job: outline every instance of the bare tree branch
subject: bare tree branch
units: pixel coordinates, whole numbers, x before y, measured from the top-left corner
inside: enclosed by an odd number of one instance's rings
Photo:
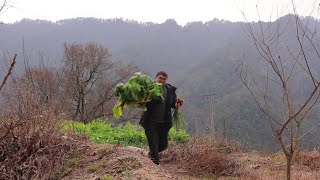
[[[242,82],[246,87],[252,96],[259,109],[266,115],[268,116],[268,118],[276,123],[281,126],[283,126],[282,124],[273,117],[266,110],[261,104],[258,100],[258,99],[255,94],[249,86],[246,80],[247,75],[243,76],[243,67],[240,67],[244,65],[242,64],[241,64],[237,67],[236,71]]]
[[[11,74],[13,69],[16,62],[16,60],[17,54],[14,55],[14,56],[11,64],[7,74],[6,75],[3,80],[0,87],[0,92],[4,86],[5,85],[8,78]]]
[[[7,0],[4,0],[3,4],[0,6],[0,13],[3,12],[8,5],[7,2]]]
[[[307,67],[308,71],[309,74],[311,79],[312,79],[312,82],[316,88],[317,79],[316,81],[311,71],[307,57],[304,50],[303,51],[303,46],[302,41],[299,34],[298,22],[296,25],[296,29],[297,39],[299,43],[301,51],[303,56],[303,60],[304,60]],[[296,22],[299,21],[299,18],[296,14]]]

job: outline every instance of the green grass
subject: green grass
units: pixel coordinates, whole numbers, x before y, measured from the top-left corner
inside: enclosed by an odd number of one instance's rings
[[[72,159],[68,159],[67,162],[67,167],[70,167],[71,168],[75,166],[79,161],[79,159],[77,158],[70,158]]]
[[[112,180],[113,178],[112,174],[107,174],[103,176],[103,180]]]
[[[118,160],[119,166],[118,170],[119,168],[122,171],[126,171],[136,169],[138,169],[142,167],[141,163],[136,158],[132,157],[125,157],[127,158],[120,159]]]
[[[133,177],[133,176],[132,172],[128,171],[124,171],[122,174],[122,177],[125,179],[132,179]]]
[[[101,168],[104,162],[97,162],[89,166],[88,171],[90,173],[94,173],[100,171]]]
[[[285,163],[287,162],[286,157],[284,155],[280,156],[282,155],[277,155],[272,158],[272,159],[274,162]]]
[[[129,122],[124,125],[119,125],[115,127],[110,123],[106,121],[99,120],[95,120],[90,123],[86,124],[79,122],[69,121],[65,123],[63,127],[63,131],[66,132],[72,131],[78,134],[83,134],[87,136],[91,140],[101,144],[104,143],[115,144],[119,144],[122,146],[130,146],[143,147],[148,145],[146,136],[142,127],[140,126],[134,125]],[[169,141],[184,142],[188,140],[189,136],[184,129],[178,132],[172,127],[169,132]]]

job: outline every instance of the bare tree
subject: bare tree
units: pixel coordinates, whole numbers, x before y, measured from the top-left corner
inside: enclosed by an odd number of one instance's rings
[[[317,106],[320,95],[320,77],[315,68],[320,59],[319,44],[320,37],[319,34],[319,26],[318,21],[311,17],[303,18],[298,15],[294,2],[292,2],[294,14],[286,16],[272,23],[264,23],[260,21],[257,28],[247,21],[245,25],[245,29],[252,41],[261,59],[263,59],[257,63],[264,68],[258,70],[253,66],[249,67],[246,61],[241,62],[236,71],[242,82],[250,92],[261,111],[267,116],[274,135],[280,144],[287,161],[287,179],[291,178],[291,166],[293,157],[298,147],[298,143],[302,123],[308,120],[308,114]],[[299,85],[296,84],[299,80],[303,83]]]
[[[80,44],[75,43],[71,44],[66,43],[65,46],[64,61],[62,73],[64,80],[64,85],[65,93],[68,98],[72,108],[70,110],[73,114],[73,118],[85,122],[89,119],[100,117],[104,115],[108,110],[111,111],[112,104],[106,105],[106,103],[110,103],[111,98],[114,97],[114,89],[117,83],[118,83],[129,77],[137,69],[135,65],[131,64],[127,65],[122,65],[111,60],[108,49],[94,43]]]

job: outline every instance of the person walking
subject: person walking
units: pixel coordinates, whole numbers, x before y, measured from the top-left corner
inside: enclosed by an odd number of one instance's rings
[[[156,82],[161,83],[163,88],[163,92],[164,102],[153,100],[146,104],[147,110],[143,114],[140,120],[140,123],[144,129],[147,137],[149,147],[149,151],[148,155],[153,162],[158,165],[159,163],[159,153],[167,148],[168,144],[168,135],[169,131],[172,126],[172,117],[171,108],[175,109],[179,109],[182,105],[184,101],[176,96],[176,90],[177,88],[167,83],[168,76],[166,72],[161,71],[156,74]]]

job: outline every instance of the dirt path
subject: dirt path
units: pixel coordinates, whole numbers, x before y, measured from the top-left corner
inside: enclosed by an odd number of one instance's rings
[[[133,147],[128,147],[124,148],[114,145],[105,144],[101,145],[95,144],[88,144],[86,148],[81,152],[68,160],[65,169],[60,173],[64,180],[71,179],[81,179],[96,180],[100,179],[104,180],[111,179],[144,179],[157,180],[180,179],[201,179],[199,178],[190,176],[182,169],[166,164],[155,165],[147,156],[147,150]]]
[[[175,179],[180,180],[217,179],[267,179],[285,179],[285,162],[281,156],[264,156],[260,154],[252,152],[248,153],[238,153],[225,155],[233,158],[241,168],[245,171],[248,176],[240,177],[228,177],[202,176],[198,174],[192,174],[173,163],[165,162],[165,158],[162,158],[163,161],[159,165],[155,165],[147,156],[147,150],[133,147],[127,147],[123,148],[116,145],[87,143],[83,149],[83,150],[67,160],[65,167],[60,173],[58,179],[62,179],[67,180],[71,179],[92,180],[131,179],[156,180],[170,180]],[[317,179],[320,175],[319,169],[313,169],[308,166],[302,165],[293,165],[293,179]]]

